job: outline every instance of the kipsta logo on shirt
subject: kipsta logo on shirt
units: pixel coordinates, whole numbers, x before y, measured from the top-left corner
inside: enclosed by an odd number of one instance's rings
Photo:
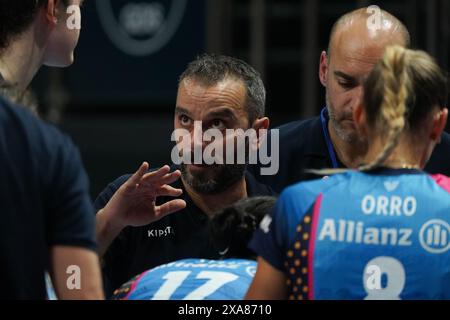
[[[149,229],[148,232],[148,237],[151,238],[157,238],[166,237],[170,235],[174,235],[175,234],[173,228],[170,226],[166,227],[168,228],[162,229]]]

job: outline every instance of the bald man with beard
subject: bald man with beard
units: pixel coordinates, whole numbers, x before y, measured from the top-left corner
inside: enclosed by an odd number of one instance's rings
[[[322,52],[320,59],[319,78],[326,91],[326,106],[319,117],[306,120],[289,123],[278,128],[280,135],[280,170],[275,176],[260,176],[260,164],[249,168],[261,182],[271,186],[275,191],[280,192],[286,187],[295,183],[316,178],[308,169],[341,168],[355,168],[362,164],[362,157],[366,154],[367,144],[359,136],[352,118],[353,109],[361,103],[364,82],[376,63],[382,56],[386,47],[393,45],[410,46],[410,35],[404,24],[398,19],[384,10],[380,10],[380,28],[371,28],[369,23],[373,13],[366,8],[362,8],[346,14],[337,21],[332,28],[328,50]],[[438,173],[450,175],[450,134],[444,133],[425,170],[430,173],[434,174]]]

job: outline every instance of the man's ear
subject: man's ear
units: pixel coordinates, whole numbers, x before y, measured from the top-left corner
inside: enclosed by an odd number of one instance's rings
[[[253,124],[252,128],[256,131],[257,135],[257,146],[258,150],[266,138],[268,129],[269,129],[270,125],[270,119],[267,117],[263,117],[265,118],[260,118],[256,120]]]
[[[433,120],[432,128],[430,134],[430,138],[431,140],[437,142],[435,143],[440,143],[441,138],[442,134],[445,129],[447,123],[448,117],[448,109],[444,108],[434,115]]]
[[[58,14],[57,5],[60,0],[48,0],[47,3],[47,4],[44,8],[45,12],[45,16],[48,22],[52,25],[56,25],[58,22],[58,17],[57,19]]]
[[[327,84],[328,64],[328,56],[326,51],[323,51],[321,54],[320,60],[319,71],[319,77],[320,81],[325,88]]]

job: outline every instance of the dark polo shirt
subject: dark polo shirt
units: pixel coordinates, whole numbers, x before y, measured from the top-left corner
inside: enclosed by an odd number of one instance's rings
[[[279,193],[286,187],[298,182],[317,178],[316,175],[304,171],[310,169],[345,168],[337,156],[329,139],[327,126],[328,120],[326,112],[323,112],[323,117],[318,117],[302,121],[297,121],[286,124],[278,128],[280,136],[279,142],[280,162],[279,170],[276,175],[268,176],[261,176],[259,165],[253,165],[248,168],[259,181],[269,186]],[[442,141],[435,149],[430,160],[424,170],[431,174],[442,174],[450,177],[450,134],[444,133],[442,137]],[[269,151],[270,149],[270,139],[268,139],[269,143]]]
[[[0,300],[42,300],[46,299],[45,272],[49,270],[50,252],[52,247],[59,246],[79,247],[96,252],[95,225],[95,215],[89,193],[88,179],[83,167],[79,152],[69,137],[62,133],[55,127],[40,120],[22,107],[0,97],[0,263]]]
[[[220,255],[213,247],[208,228],[209,217],[196,206],[185,190],[181,179],[172,184],[173,188],[178,188],[184,191],[179,198],[185,200],[188,205],[185,209],[165,217],[159,221],[143,227],[129,227],[123,230],[108,249],[104,257],[104,271],[106,292],[108,296],[116,289],[133,277],[145,271],[163,264],[188,258],[219,259]],[[249,197],[258,196],[276,196],[275,192],[270,188],[258,182],[251,173],[246,173],[247,192]],[[131,175],[121,177],[109,185],[99,196],[95,202],[95,207],[97,211],[103,208],[113,195]],[[174,199],[173,197],[161,197],[156,200],[158,205]]]

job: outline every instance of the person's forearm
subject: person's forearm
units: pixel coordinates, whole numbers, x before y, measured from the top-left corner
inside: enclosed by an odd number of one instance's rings
[[[120,233],[123,229],[123,227],[113,221],[115,220],[109,217],[108,213],[101,209],[96,216],[96,231],[98,246],[98,253],[101,259],[111,244],[114,240]]]
[[[91,250],[79,247],[55,246],[50,248],[50,255],[51,267],[50,273],[58,299],[63,300],[78,300],[82,299],[97,300],[104,299],[102,279],[98,255]]]

